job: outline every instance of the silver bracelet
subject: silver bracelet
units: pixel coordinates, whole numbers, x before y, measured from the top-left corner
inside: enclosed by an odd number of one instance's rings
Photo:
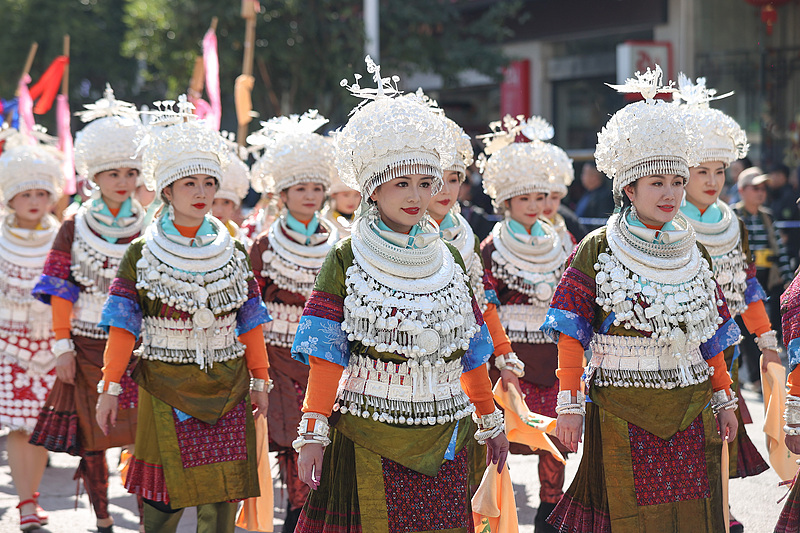
[[[723,410],[737,410],[738,398],[732,389],[730,397],[727,394],[725,390],[715,391],[712,395],[711,404],[714,413],[717,414]]]
[[[119,383],[111,382],[108,383],[108,390],[104,390],[106,383],[104,380],[100,380],[97,385],[97,390],[98,394],[106,393],[112,396],[119,396],[123,391],[122,387]]]
[[[486,415],[478,415],[473,411],[472,417],[478,428],[474,436],[480,445],[485,444],[485,441],[496,437],[505,431],[504,416],[503,411],[496,407],[494,412]]]
[[[800,427],[794,427],[787,425],[786,425],[782,428],[786,435],[791,436],[795,436],[800,435]]]
[[[272,379],[266,380],[258,378],[250,378],[250,390],[260,392],[265,392],[269,393],[274,387],[274,383]]]
[[[327,447],[331,442],[329,436],[329,426],[327,417],[318,413],[310,412],[303,414],[298,429],[298,437],[292,442],[292,446],[298,453],[304,445],[312,443],[317,443]],[[309,421],[314,420],[313,428],[309,430]]]
[[[500,370],[508,370],[519,378],[523,377],[525,374],[525,364],[520,360],[515,352],[510,352],[504,355],[499,355],[495,357],[495,366]]]
[[[770,330],[755,338],[755,341],[760,350],[760,351],[769,350],[773,350],[779,353],[782,351],[779,345],[777,337],[777,332],[774,330]]]
[[[800,425],[800,398],[791,395],[787,395],[784,412],[784,418],[787,425]]]
[[[52,349],[53,354],[57,357],[65,353],[71,352],[75,352],[75,348],[73,340],[68,338],[60,339],[54,342]]]
[[[562,414],[575,414],[585,416],[585,394],[580,391],[576,391],[575,401],[573,403],[572,391],[566,390],[559,392],[557,396],[557,403],[554,411],[559,415]]]

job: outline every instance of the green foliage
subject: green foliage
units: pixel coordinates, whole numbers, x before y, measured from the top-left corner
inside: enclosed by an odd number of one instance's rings
[[[163,98],[173,98],[187,90],[195,58],[202,54],[201,41],[214,15],[219,19],[217,30],[224,115],[222,128],[235,129],[233,83],[241,71],[245,22],[240,16],[241,0],[0,0],[0,9],[4,16],[0,45],[5,60],[0,62],[0,94],[7,98],[12,96],[31,41],[39,41],[39,52],[31,74],[34,81],[61,50],[62,34],[69,33],[73,39],[70,79],[72,109],[100,97],[105,82],[111,82],[119,97],[142,104]],[[335,122],[344,120],[356,102],[338,83],[358,72],[365,75],[362,0],[261,0],[261,12],[257,18],[253,103],[264,118],[316,108]],[[433,72],[442,75],[446,85],[453,84],[459,71],[473,69],[496,77],[505,59],[493,45],[509,37],[503,22],[519,12],[521,0],[486,2],[443,0],[381,0],[381,63],[385,73]]]

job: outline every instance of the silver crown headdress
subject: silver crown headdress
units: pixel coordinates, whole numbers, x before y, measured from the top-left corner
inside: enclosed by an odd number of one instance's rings
[[[60,195],[63,183],[63,172],[61,168],[61,153],[52,145],[55,139],[47,135],[45,130],[38,128],[33,131],[33,142],[30,136],[21,134],[15,128],[5,127],[0,131],[0,141],[5,141],[4,150],[0,156],[0,202],[6,205],[19,193],[36,189],[46,190],[54,201]]]
[[[484,191],[492,198],[495,206],[500,209],[505,201],[516,196],[535,193],[547,194],[553,190],[555,175],[564,173],[563,158],[569,159],[561,149],[547,142],[554,134],[553,127],[543,118],[536,116],[526,119],[521,115],[514,117],[507,115],[502,120],[490,123],[491,133],[478,136],[485,144],[484,152],[479,156],[478,164],[483,174]],[[519,134],[524,135],[531,142],[514,142]]]
[[[341,179],[347,186],[360,191],[368,198],[377,187],[395,178],[410,174],[426,174],[434,177],[433,194],[441,189],[442,169],[452,166],[455,140],[439,114],[435,112],[415,93],[398,99],[400,92],[397,88],[399,76],[382,77],[379,67],[368,55],[365,60],[377,88],[363,88],[359,85],[360,75],[356,74],[354,84],[348,85],[347,80],[342,80],[341,85],[362,100],[353,110],[347,123],[336,136],[336,165]]]
[[[247,137],[247,142],[258,149],[263,149],[263,153],[253,166],[251,171],[254,189],[261,193],[268,192],[276,194],[297,184],[307,182],[322,184],[326,190],[330,187],[334,169],[334,151],[332,141],[314,132],[329,121],[316,110],[310,110],[302,115],[281,116],[262,123],[262,129]]]
[[[414,94],[415,98],[429,106],[430,109],[441,117],[449,131],[450,138],[456,142],[452,146],[452,152],[453,164],[442,170],[457,172],[463,182],[466,177],[466,170],[474,161],[474,153],[471,142],[470,136],[453,120],[447,117],[443,109],[439,107],[438,102],[425,94],[421,87]]]
[[[241,205],[241,201],[247,196],[250,186],[250,169],[244,160],[248,157],[248,153],[247,149],[239,145],[235,140],[235,133],[222,131],[220,135],[224,144],[228,147],[229,151],[228,165],[223,172],[222,179],[214,198],[220,198],[227,199],[233,202],[237,207]]]
[[[150,131],[140,145],[142,152],[142,171],[144,182],[149,190],[155,190],[160,197],[162,190],[179,179],[188,176],[202,174],[213,176],[221,183],[224,171],[227,167],[229,160],[229,150],[218,132],[204,125],[192,111],[194,106],[188,102],[185,95],[181,95],[177,101],[163,101],[153,103],[157,110],[151,111],[152,117],[149,123]]]
[[[738,159],[745,157],[749,149],[746,133],[733,118],[719,110],[710,108],[709,102],[731,96],[733,92],[717,96],[715,89],[706,87],[706,80],[703,76],[697,79],[695,84],[681,72],[678,83],[678,90],[675,94],[677,102],[684,102],[683,106],[688,113],[692,129],[697,132],[699,139],[695,146],[694,158],[697,165],[712,161],[720,161],[726,166]]]
[[[133,168],[141,170],[141,160],[138,156],[137,149],[138,144],[145,135],[145,129],[134,104],[115,99],[111,86],[107,84],[102,98],[93,104],[84,105],[85,110],[75,113],[83,122],[88,123],[82,130],[77,133],[74,148],[76,173],[92,183],[96,174],[112,169],[125,168]]]
[[[689,178],[689,166],[693,164],[693,149],[696,142],[696,134],[686,125],[687,117],[681,107],[655,98],[656,94],[675,92],[671,84],[661,87],[662,69],[656,64],[654,71],[648,68],[644,74],[637,72],[635,78],[628,79],[624,85],[607,85],[623,93],[639,93],[646,99],[629,104],[615,113],[599,133],[595,154],[597,169],[613,180],[612,190],[617,208],[622,206],[622,189],[627,185],[643,177],[656,174],[673,174]]]

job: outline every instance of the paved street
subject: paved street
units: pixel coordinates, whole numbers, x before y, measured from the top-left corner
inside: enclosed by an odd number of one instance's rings
[[[47,469],[42,485],[40,502],[50,513],[50,523],[44,531],[71,533],[83,533],[94,530],[94,519],[90,510],[87,496],[83,494],[78,500],[76,512],[75,503],[76,482],[72,480],[77,461],[73,458],[60,454],[51,456],[51,466]],[[781,506],[775,502],[787,491],[777,486],[778,478],[771,470],[756,477],[733,481],[730,486],[732,510],[735,516],[745,524],[747,533],[767,533],[773,530]],[[533,532],[533,520],[538,502],[538,487],[536,461],[534,457],[517,457],[510,460],[521,524],[520,531],[526,533]],[[17,531],[18,520],[17,500],[13,490],[5,452],[5,436],[0,441],[0,533]],[[116,522],[115,532],[137,532],[138,524],[135,500],[121,488],[119,477],[115,474],[110,481],[110,510]],[[756,434],[762,422],[763,405],[758,397],[752,393],[744,392],[755,423],[748,427],[750,435]],[[195,518],[192,510],[187,510],[178,531],[188,533],[195,530]],[[571,480],[580,460],[576,457],[568,462],[567,481]],[[755,437],[754,442],[766,457],[763,438]],[[279,531],[282,524],[281,515],[276,508],[275,530]],[[117,464],[117,451],[110,451],[109,465]],[[276,503],[283,503],[280,487],[275,485]]]

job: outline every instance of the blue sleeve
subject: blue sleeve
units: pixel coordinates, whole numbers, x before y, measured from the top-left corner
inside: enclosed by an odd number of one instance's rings
[[[272,320],[264,303],[260,297],[254,297],[249,299],[238,309],[237,318],[236,335],[239,336],[251,330],[256,327],[268,322]]]
[[[107,332],[109,332],[111,326],[124,329],[133,334],[137,340],[140,338],[143,314],[140,305],[132,299],[116,295],[111,295],[107,298],[103,308],[101,318],[98,326]]]
[[[718,328],[713,337],[706,342],[700,345],[700,349],[704,359],[709,360],[727,348],[737,343],[741,335],[741,331],[733,319],[729,319]]]
[[[790,371],[790,372],[794,370],[797,365],[800,364],[800,337],[796,337],[790,341],[787,347],[787,353]]]
[[[463,373],[470,371],[489,361],[489,359],[494,349],[493,343],[488,328],[484,323],[470,341],[469,347],[462,358]]]
[[[324,318],[310,315],[303,315],[300,320],[295,336],[291,352],[294,359],[305,364],[309,364],[309,357],[313,356],[339,365],[343,367],[348,367],[350,355],[349,342],[346,334],[342,329],[342,323]]]
[[[744,295],[745,299],[745,303],[749,305],[755,301],[760,301],[758,300],[766,301],[768,298],[764,290],[756,278],[754,277],[746,280],[746,287]]]
[[[489,290],[485,290],[485,294],[486,300],[489,303],[499,306],[501,305],[498,297],[497,294],[496,290],[491,289]]]
[[[42,275],[32,290],[32,295],[38,300],[49,305],[51,296],[56,296],[74,303],[78,299],[80,291],[79,287],[68,280],[57,277],[46,275]]]
[[[585,350],[589,348],[589,344],[593,335],[593,331],[591,323],[583,316],[568,310],[550,307],[546,315],[544,321],[540,329],[557,344],[561,333],[577,339],[581,344]]]

